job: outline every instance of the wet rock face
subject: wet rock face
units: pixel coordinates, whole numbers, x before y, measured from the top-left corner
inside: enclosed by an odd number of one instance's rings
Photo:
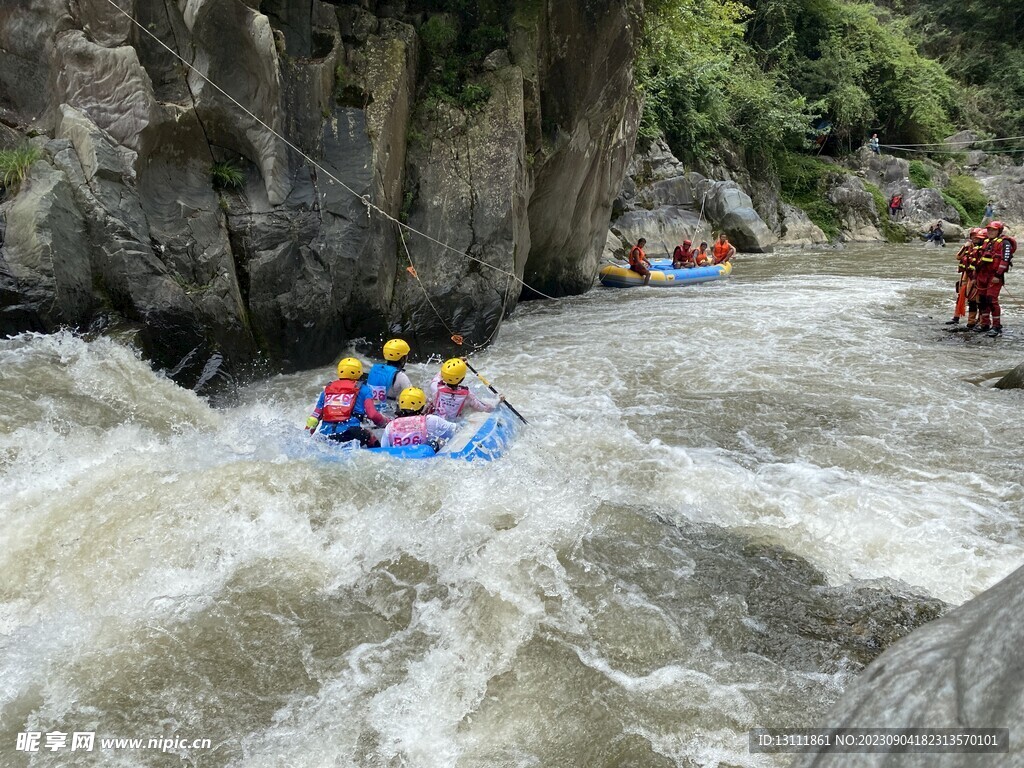
[[[1024,647],[1021,643],[1021,617],[1024,613],[1024,569],[1019,569],[995,586],[940,619],[913,632],[877,658],[847,690],[821,723],[830,727],[927,727],[950,726],[1011,728],[1010,750],[1007,754],[969,755],[955,753],[806,755],[794,760],[794,768],[845,766],[859,767],[899,765],[915,768],[974,765],[1017,766],[1024,757],[1024,743],[1012,737],[1024,711],[1024,691],[1020,684],[1020,671],[1024,666]]]
[[[94,303],[88,241],[85,222],[74,201],[73,188],[66,174],[38,160],[32,168],[33,182],[0,208],[6,226],[0,257],[0,293],[5,297],[0,312],[0,332],[11,333],[25,328],[42,330],[66,324],[78,324],[87,320]]]
[[[419,14],[405,15],[404,4],[271,0],[262,3],[138,0],[126,6],[142,26],[191,63],[192,70],[103,0],[81,0],[68,6],[37,0],[0,13],[0,118],[51,138],[36,176],[3,212],[9,234],[0,259],[5,332],[88,324],[100,311],[140,324],[146,353],[184,385],[206,380],[212,359],[228,369],[264,361],[284,370],[325,363],[351,339],[401,331],[416,339],[421,351],[442,347],[452,331],[485,344],[519,298],[524,272],[546,293],[572,293],[590,288],[604,243],[611,203],[631,153],[640,109],[631,83],[639,0],[531,4],[509,28],[508,47],[489,52],[474,76],[490,95],[481,109],[449,104],[432,117],[413,119],[415,103],[428,87],[420,71]],[[414,235],[408,244],[427,292],[411,281],[394,216],[454,247],[452,252]],[[314,167],[275,132],[317,159]],[[408,153],[408,136],[414,132],[427,138]]]
[[[712,243],[715,232],[725,231],[739,251],[754,252],[770,252],[777,238],[754,209],[750,196],[735,181],[714,181],[694,172],[688,172],[663,141],[658,140],[634,158],[629,167],[627,176],[613,206],[614,217],[610,231],[628,243],[635,243],[640,236],[648,240],[647,250],[650,256],[670,256],[676,246],[689,238],[695,245],[703,240]]]
[[[874,199],[861,180],[852,176],[846,176],[843,180],[828,191],[827,198],[838,210],[841,218],[843,234],[846,240],[854,242],[871,242],[885,239],[879,231],[879,219]]]
[[[784,203],[780,203],[780,243],[786,245],[801,246],[819,244],[827,242],[827,237],[821,229],[800,209]]]
[[[521,288],[511,275],[522,275],[530,245],[530,224],[526,213],[529,188],[526,159],[522,72],[515,66],[489,73],[483,80],[491,95],[482,107],[468,114],[442,106],[425,121],[429,133],[411,147],[409,157],[413,171],[409,182],[415,196],[409,219],[410,226],[449,246],[407,235],[399,258],[414,267],[417,275],[407,272],[400,277],[396,298],[403,311],[400,321],[403,335],[416,341],[421,350],[432,349],[431,339],[442,340],[436,348],[441,353],[451,347],[443,342],[455,331],[473,345],[483,344],[517,300]],[[467,261],[465,253],[480,261]],[[493,270],[478,262],[499,268]]]
[[[993,386],[998,389],[1005,389],[1024,388],[1024,362],[997,381]]]
[[[527,113],[527,123],[538,122],[543,126],[542,146],[529,148],[541,161],[534,174],[534,189],[529,202],[531,248],[525,275],[528,283],[551,296],[584,292],[593,285],[607,232],[612,205],[633,152],[641,108],[633,87],[632,65],[642,4],[633,0],[594,0],[587,2],[546,3],[546,16],[537,28],[538,41],[536,86],[541,98]]]

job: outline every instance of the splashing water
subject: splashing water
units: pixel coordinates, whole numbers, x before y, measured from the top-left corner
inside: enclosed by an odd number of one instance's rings
[[[329,370],[282,376],[249,387],[234,407],[217,410],[153,372],[129,350],[109,340],[86,342],[67,334],[0,340],[0,571],[0,765],[394,766],[782,766],[787,756],[748,754],[746,730],[755,726],[811,724],[888,637],[884,625],[912,626],[928,595],[959,604],[1006,575],[1021,562],[1023,415],[1019,392],[998,392],[971,382],[1021,362],[1020,309],[1007,302],[1005,338],[990,341],[941,332],[953,302],[949,254],[906,247],[887,251],[804,252],[741,259],[730,282],[674,290],[596,291],[575,299],[523,305],[476,364],[532,422],[506,457],[496,463],[402,462],[371,454],[326,463],[300,428]],[[210,749],[17,752],[16,734],[29,731],[94,732],[99,736],[210,738]],[[412,380],[425,384],[434,367],[415,365]]]

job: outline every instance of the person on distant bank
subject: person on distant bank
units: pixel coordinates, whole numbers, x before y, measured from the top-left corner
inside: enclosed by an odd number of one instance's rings
[[[630,251],[628,257],[629,269],[644,277],[644,286],[649,285],[650,279],[650,263],[643,248],[646,244],[646,239],[641,237]]]

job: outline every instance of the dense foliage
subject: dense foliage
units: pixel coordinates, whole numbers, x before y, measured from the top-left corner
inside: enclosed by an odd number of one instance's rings
[[[971,121],[996,136],[1024,136],[1024,47],[1020,46],[1024,32],[1024,4],[1016,0],[905,0],[904,8],[921,34],[924,52],[940,61],[970,88],[963,101]],[[1015,145],[1014,150],[1024,146],[1022,142]]]
[[[516,9],[515,4],[493,0],[412,0],[409,10],[427,14],[426,21],[419,26],[419,34],[423,44],[426,79],[426,101],[428,105],[443,102],[455,104],[467,109],[473,109],[486,102],[490,95],[487,87],[473,81],[479,71],[484,58],[490,51],[506,46],[508,25]]]
[[[782,144],[802,137],[811,118],[803,98],[777,74],[759,67],[750,48],[743,40],[743,22],[749,14],[747,7],[732,0],[650,0],[646,4],[645,31],[637,71],[638,81],[646,99],[641,135],[650,138],[663,132],[678,156],[691,159],[709,156],[724,139],[733,141],[755,157],[766,157]]]
[[[846,148],[856,148],[875,130],[891,143],[936,142],[949,133],[955,118],[960,116],[962,92],[938,62],[923,56],[908,19],[871,3],[842,0],[729,0],[653,0],[647,3],[646,38],[638,74],[647,104],[643,129],[648,136],[662,129],[676,153],[689,157],[704,157],[724,138],[742,145],[754,159],[773,156],[786,147],[797,149],[812,137],[815,118]]]

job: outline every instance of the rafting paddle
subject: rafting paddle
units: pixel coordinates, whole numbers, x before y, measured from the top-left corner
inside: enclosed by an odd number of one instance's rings
[[[485,378],[464,358],[463,359],[466,363],[467,367],[489,390],[500,398],[501,398],[504,403],[524,424],[528,424],[527,420],[491,385],[489,381]]]

